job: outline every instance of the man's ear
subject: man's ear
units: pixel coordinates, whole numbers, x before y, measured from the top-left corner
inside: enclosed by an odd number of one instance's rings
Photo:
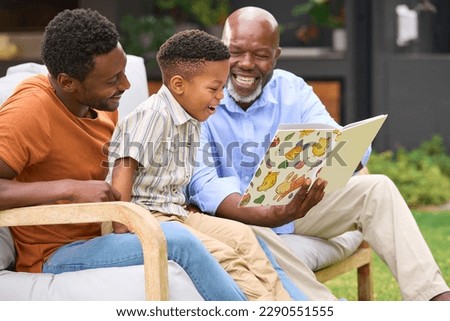
[[[170,87],[172,92],[177,95],[181,95],[184,93],[185,87],[185,81],[186,81],[183,77],[179,75],[175,75],[170,79],[169,84]]]
[[[63,91],[68,92],[73,92],[77,90],[79,83],[79,81],[65,73],[60,73],[56,78],[56,80],[59,86]]]
[[[277,61],[278,59],[279,58],[281,54],[281,49],[282,51],[281,47],[279,47],[276,49],[275,58]]]
[[[274,63],[272,69],[275,69],[276,65],[281,54],[281,49],[282,51],[281,47],[279,47],[276,49]]]

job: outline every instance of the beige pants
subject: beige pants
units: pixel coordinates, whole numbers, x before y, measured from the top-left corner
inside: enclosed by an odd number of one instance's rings
[[[364,239],[387,265],[398,282],[402,296],[404,300],[428,300],[436,295],[449,290],[447,285],[406,203],[396,187],[390,179],[383,175],[362,175],[352,177],[346,187],[329,194],[303,218],[296,221],[295,228],[295,234],[315,236],[327,239],[351,230],[358,229],[362,231]],[[335,298],[326,287],[319,283],[309,268],[295,257],[287,248],[279,237],[268,228],[252,227],[256,234],[266,241],[280,265],[295,284],[312,300],[331,300]]]
[[[179,216],[160,213],[153,213],[159,221],[177,221],[182,223],[195,235],[199,238],[208,250],[237,283],[249,300],[287,301],[292,300],[288,293],[283,287],[278,275],[260,246],[251,228],[243,224],[233,221],[214,217],[199,213],[189,213],[188,217],[184,218]]]

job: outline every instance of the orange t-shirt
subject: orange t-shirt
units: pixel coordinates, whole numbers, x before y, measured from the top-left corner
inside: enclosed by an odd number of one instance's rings
[[[0,158],[12,168],[18,174],[15,180],[24,182],[47,181],[63,179],[90,180],[103,180],[107,172],[107,145],[113,132],[117,118],[117,112],[112,113],[97,111],[98,115],[96,119],[79,118],[70,113],[58,98],[48,80],[47,76],[39,75],[26,80],[19,85],[15,92],[0,108]],[[101,235],[100,224],[96,223],[52,225],[17,227],[11,228],[17,253],[16,264],[16,271],[40,272],[45,261],[59,246],[78,240],[88,239]]]

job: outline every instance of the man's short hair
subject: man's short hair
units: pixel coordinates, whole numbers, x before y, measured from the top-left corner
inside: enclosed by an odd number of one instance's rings
[[[219,61],[226,60],[230,58],[229,50],[220,39],[205,32],[200,30],[187,30],[175,34],[168,39],[160,48],[157,54],[157,61],[164,78],[168,80],[174,76],[179,75],[186,79],[190,79],[201,73],[205,62],[210,61]]]
[[[114,24],[96,11],[91,9],[76,9],[72,10],[65,10],[56,15],[49,23],[45,29],[41,47],[41,58],[51,74],[56,77],[59,73],[65,73],[81,81],[83,81],[87,76],[95,67],[94,60],[96,56],[108,53],[117,47],[119,40],[119,35]]]

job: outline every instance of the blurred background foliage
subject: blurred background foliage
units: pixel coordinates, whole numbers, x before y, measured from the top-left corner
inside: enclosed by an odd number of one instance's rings
[[[373,152],[368,164],[369,172],[375,174],[377,173],[386,175],[392,179],[399,189],[409,206],[413,208],[426,205],[441,205],[450,201],[450,157],[446,150],[441,136],[435,135],[429,140],[424,142],[417,148],[409,151],[403,148],[393,151],[390,150],[380,153]]]

